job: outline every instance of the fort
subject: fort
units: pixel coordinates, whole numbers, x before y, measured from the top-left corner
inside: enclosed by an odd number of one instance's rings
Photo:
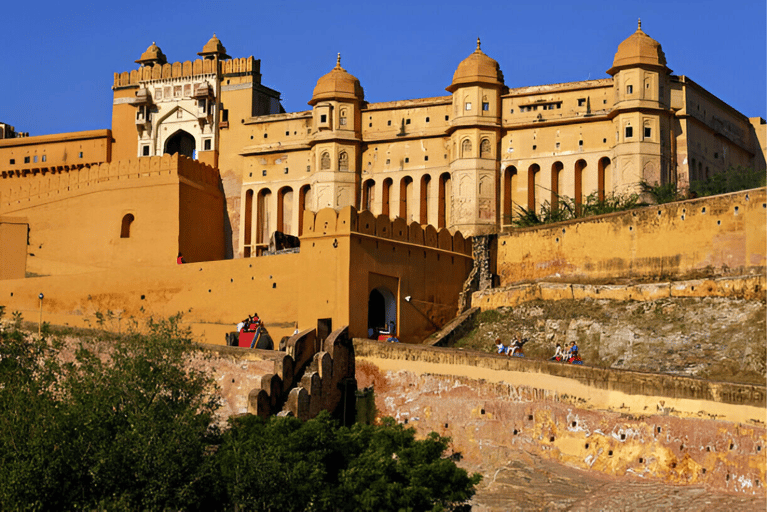
[[[508,88],[499,64],[481,50],[481,41],[456,69],[445,96],[368,104],[360,82],[340,62],[316,82],[307,111],[285,113],[278,92],[262,84],[259,59],[230,57],[215,34],[194,60],[170,63],[155,42],[136,61],[139,68],[114,74],[111,128],[34,137],[3,124],[0,133],[0,305],[57,325],[92,326],[106,314],[114,331],[142,318],[183,313],[183,320],[219,362],[211,367],[225,384],[226,414],[291,414],[305,419],[354,399],[356,387],[374,386],[376,415],[390,415],[420,431],[450,435],[468,465],[489,472],[522,448],[575,467],[615,476],[630,474],[747,495],[765,496],[765,385],[711,382],[676,376],[505,359],[438,345],[430,336],[450,323],[454,338],[471,311],[513,306],[534,299],[608,298],[619,301],[649,301],[664,297],[730,297],[766,301],[766,188],[761,188],[523,229],[511,229],[515,214],[572,198],[578,208],[591,194],[601,199],[637,191],[642,182],[680,189],[738,166],[766,171],[766,123],[760,118],[747,118],[685,75],[674,76],[659,45],[640,26],[619,45],[607,78],[568,83]],[[264,320],[280,351],[243,350],[222,346],[237,322],[255,311]],[[296,247],[280,251],[278,239],[297,239]],[[404,343],[371,342],[380,333]]]

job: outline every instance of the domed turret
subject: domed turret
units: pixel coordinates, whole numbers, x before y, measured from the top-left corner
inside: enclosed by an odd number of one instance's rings
[[[614,76],[620,69],[641,65],[659,67],[664,69],[668,73],[672,72],[667,68],[665,55],[661,47],[661,44],[643,32],[641,28],[641,21],[638,19],[638,26],[636,31],[619,45],[613,62],[613,66],[606,72]]]
[[[160,65],[168,63],[166,57],[154,41],[141,56],[140,59],[136,60],[135,62],[143,66],[147,65],[162,64]]]
[[[460,63],[455,71],[451,85],[445,89],[450,92],[453,92],[461,86],[465,85],[482,83],[485,84],[503,86],[504,82],[503,74],[497,62],[482,52],[480,48],[480,40],[478,37],[476,50]]]
[[[336,66],[327,74],[318,79],[311,101],[307,103],[313,106],[319,102],[324,100],[339,99],[356,100],[363,101],[364,97],[364,92],[358,79],[349,73],[340,66],[340,54],[338,54]]]
[[[205,59],[212,59],[217,56],[221,60],[230,59],[231,57],[226,54],[226,49],[214,33],[211,39],[206,43],[201,52],[197,54]]]

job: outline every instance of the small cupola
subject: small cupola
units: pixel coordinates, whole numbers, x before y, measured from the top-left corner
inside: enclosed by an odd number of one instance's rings
[[[340,52],[337,56],[337,61],[336,65],[330,72],[318,79],[311,101],[307,103],[313,106],[319,102],[325,100],[353,100],[364,101],[364,92],[358,79],[341,67],[340,62]]]
[[[454,73],[452,83],[446,90],[452,93],[462,86],[468,85],[481,84],[504,87],[504,78],[499,66],[498,62],[488,56],[481,51],[480,44],[480,40],[478,37],[476,50],[461,62]]]
[[[639,66],[648,66],[662,68],[667,74],[672,72],[667,66],[666,58],[660,43],[647,35],[641,28],[641,20],[638,19],[637,30],[620,44],[614,57],[613,66],[606,72],[612,76],[622,69]]]
[[[220,60],[226,60],[232,58],[226,54],[226,49],[214,33],[211,39],[206,43],[201,52],[198,52],[198,55],[207,60],[211,60],[217,57]]]
[[[154,41],[141,56],[139,60],[134,61],[142,66],[153,66],[157,64],[163,65],[167,63],[166,57]]]

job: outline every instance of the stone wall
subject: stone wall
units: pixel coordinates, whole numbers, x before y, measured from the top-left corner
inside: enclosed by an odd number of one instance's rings
[[[462,465],[492,478],[498,469],[507,465],[522,450],[574,467],[615,476],[633,475],[680,484],[699,484],[716,490],[764,496],[766,483],[765,387],[711,382],[682,377],[564,365],[559,363],[510,358],[466,351],[418,346],[394,346],[355,339],[356,373],[360,387],[373,385],[378,416],[391,416],[425,436],[430,430],[452,438],[451,448],[462,455]]]
[[[742,275],[766,272],[766,188],[746,191],[637,209],[629,211],[532,228],[521,229],[499,237],[497,266],[501,285],[506,286],[526,281],[543,280],[563,280],[573,282],[682,279],[705,276]]]

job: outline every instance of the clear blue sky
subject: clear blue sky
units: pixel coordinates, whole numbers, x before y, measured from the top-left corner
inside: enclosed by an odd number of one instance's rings
[[[473,51],[479,35],[484,52],[499,62],[509,88],[607,77],[618,44],[635,30],[638,16],[646,33],[661,43],[673,74],[685,74],[746,115],[766,117],[766,0],[711,1],[649,0],[634,2],[559,1],[493,2],[485,9],[480,2],[393,0],[385,2],[244,1],[110,2],[14,0],[3,5],[3,34],[0,120],[35,135],[111,127],[112,73],[136,69],[135,59],[155,40],[171,62],[192,60],[215,31],[233,57],[253,56],[261,60],[262,83],[281,92],[287,112],[306,110],[317,79],[334,67],[337,52],[342,53],[342,66],[360,79],[369,103],[445,95],[458,63]]]

